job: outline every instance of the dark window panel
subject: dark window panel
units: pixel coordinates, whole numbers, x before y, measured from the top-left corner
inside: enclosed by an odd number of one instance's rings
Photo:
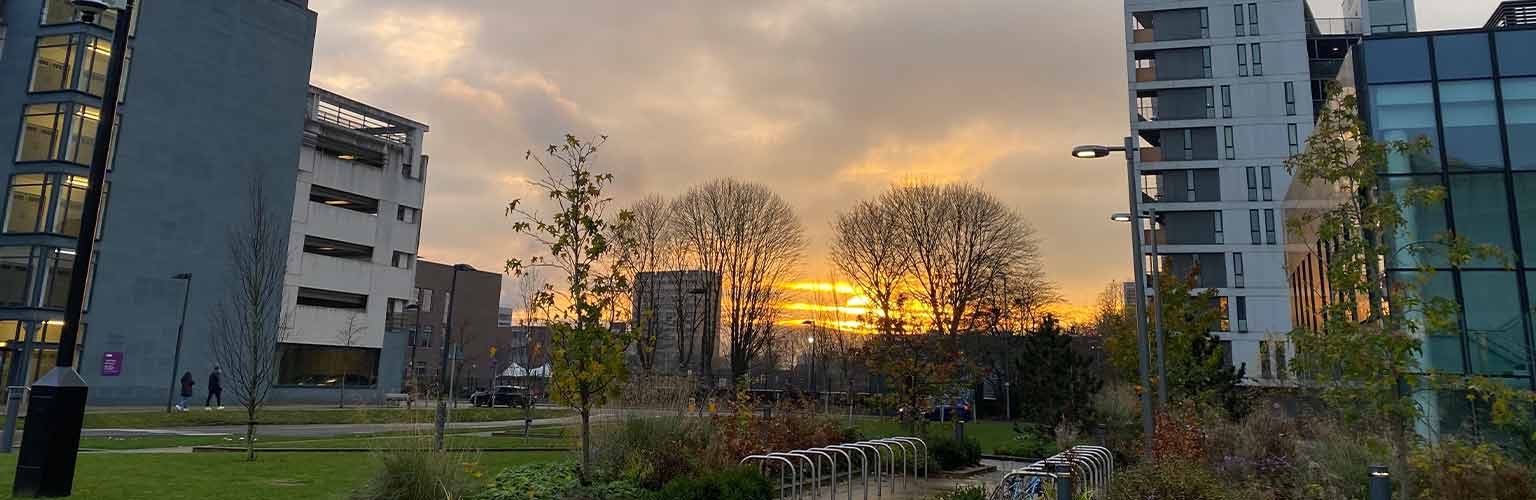
[[[1430,71],[1426,38],[1402,38],[1400,39],[1388,39],[1368,40],[1364,42],[1366,65],[1366,81],[1373,84],[1400,82],[1430,81]]]
[[[1446,153],[1450,170],[1503,170],[1503,150],[1492,81],[1488,80],[1445,82],[1440,84],[1441,111]]]
[[[1514,253],[1504,178],[1502,174],[1450,175],[1450,192],[1457,234],[1469,239],[1472,244],[1496,246],[1504,251],[1505,257],[1493,257],[1473,258],[1470,264],[1474,266],[1503,267],[1506,259],[1513,261]]]
[[[1443,203],[1424,204],[1402,201],[1405,193],[1410,189],[1423,190],[1442,187],[1439,176],[1390,177],[1384,184],[1403,204],[1402,216],[1403,220],[1397,235],[1389,239],[1389,243],[1394,250],[1387,260],[1390,268],[1411,269],[1423,266],[1444,267],[1449,265],[1443,246],[1424,244],[1447,231],[1446,213]]]
[[[1500,32],[1495,35],[1499,53],[1498,57],[1500,74],[1504,76],[1536,76],[1536,30],[1521,30],[1517,31],[1506,31]]]
[[[1370,86],[1370,119],[1375,139],[1386,142],[1410,142],[1422,139],[1429,140],[1430,149],[1409,155],[1389,154],[1386,169],[1388,173],[1440,172],[1433,92],[1428,83],[1416,84],[1376,85]]]
[[[1487,35],[1482,33],[1440,36],[1435,37],[1435,50],[1437,75],[1439,79],[1488,78],[1492,76],[1492,67]]]
[[[1521,172],[1514,175],[1515,190],[1519,221],[1525,264],[1528,268],[1536,268],[1536,172],[1528,173]],[[1536,288],[1536,281],[1529,281],[1531,287]],[[1532,289],[1531,295],[1536,298],[1536,289]]]
[[[1511,165],[1515,170],[1536,170],[1536,129],[1536,78],[1503,79],[1501,86]]]
[[[1389,273],[1390,285],[1403,296],[1422,304],[1455,300],[1453,277],[1450,271],[1427,272],[1404,271]],[[1464,369],[1460,334],[1456,331],[1425,331],[1422,344],[1422,369],[1455,373],[1460,373]]]
[[[1487,375],[1526,376],[1530,374],[1524,338],[1524,308],[1520,301],[1515,272],[1491,271],[1463,271],[1461,275],[1464,313],[1466,322],[1469,351],[1473,373]]]

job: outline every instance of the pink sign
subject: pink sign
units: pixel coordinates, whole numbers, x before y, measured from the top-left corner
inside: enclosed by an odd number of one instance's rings
[[[107,352],[103,354],[101,368],[101,376],[118,376],[121,374],[123,361],[123,353],[119,352]]]

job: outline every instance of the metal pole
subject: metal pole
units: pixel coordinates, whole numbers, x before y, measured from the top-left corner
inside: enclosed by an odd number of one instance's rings
[[[1151,397],[1151,389],[1149,377],[1149,351],[1147,342],[1146,299],[1146,290],[1144,258],[1142,253],[1141,226],[1139,215],[1139,178],[1136,166],[1136,138],[1126,136],[1124,147],[1126,161],[1129,192],[1129,205],[1131,216],[1131,239],[1133,254],[1133,270],[1135,274],[1136,299],[1134,312],[1137,328],[1137,342],[1139,354],[1138,367],[1142,388],[1141,393],[1144,454],[1150,462],[1152,456],[1155,428]]]
[[[1392,492],[1391,476],[1387,466],[1375,465],[1369,467],[1369,492],[1368,496],[1370,500],[1391,500]]]
[[[458,264],[453,267],[448,295],[447,314],[447,322],[444,329],[444,338],[441,349],[440,366],[438,381],[439,389],[437,396],[437,402],[434,426],[434,449],[441,452],[444,448],[445,430],[447,420],[447,404],[443,395],[453,389],[448,386],[450,373],[449,368],[449,355],[451,347],[451,335],[453,327],[453,314],[456,303],[456,282],[458,274],[463,264]]]
[[[1152,266],[1151,285],[1155,301],[1152,310],[1157,348],[1156,358],[1157,362],[1157,374],[1158,408],[1164,408],[1167,404],[1166,344],[1164,331],[1162,325],[1162,300],[1160,284],[1160,261],[1158,248],[1160,236],[1161,220],[1155,210],[1149,210],[1152,230],[1151,253]]]
[[[173,401],[177,385],[177,375],[179,371],[179,363],[188,304],[192,276],[189,274],[179,275],[173,279],[184,280],[184,294],[180,321],[178,325],[170,383],[168,389],[166,412],[171,414]]]
[[[33,384],[28,407],[28,429],[25,433],[13,483],[13,497],[57,497],[71,494],[88,389],[88,385],[73,366],[88,277],[92,264],[107,164],[111,150],[131,18],[135,0],[127,0],[117,14],[92,157],[66,302],[63,328],[59,340],[55,369]]]
[[[1056,486],[1056,499],[1069,500],[1073,498],[1073,484],[1072,469],[1071,465],[1063,463],[1056,463],[1054,473],[1054,482]]]
[[[411,337],[412,341],[409,354],[410,359],[407,371],[411,393],[407,394],[407,398],[406,402],[408,410],[413,409],[414,397],[416,392],[420,390],[416,376],[416,357],[417,345],[422,342],[422,335],[421,331],[422,324],[421,317],[422,313],[421,300],[421,293],[418,289],[416,298],[415,311],[415,326]]]

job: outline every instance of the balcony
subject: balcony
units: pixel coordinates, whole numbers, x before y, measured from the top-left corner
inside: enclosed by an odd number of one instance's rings
[[[307,234],[335,240],[345,241],[367,246],[376,246],[378,216],[321,203],[310,202],[306,230]]]
[[[1153,82],[1158,80],[1155,66],[1150,66],[1144,68],[1138,67],[1135,71],[1136,82]]]
[[[1318,18],[1310,19],[1308,25],[1308,36],[1317,36],[1359,35],[1363,33],[1361,18],[1356,17],[1344,17],[1340,18]]]
[[[1143,28],[1133,30],[1133,43],[1148,43],[1152,42],[1156,39],[1154,30],[1149,28]]]
[[[1147,162],[1159,162],[1163,161],[1163,157],[1161,149],[1157,147],[1143,147],[1138,150],[1139,161],[1146,163]]]

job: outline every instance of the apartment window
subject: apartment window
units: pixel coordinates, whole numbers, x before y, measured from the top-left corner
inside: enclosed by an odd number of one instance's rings
[[[1261,369],[1261,378],[1266,379],[1273,378],[1269,342],[1265,341],[1259,341],[1259,353]]]
[[[8,196],[4,231],[10,233],[50,233],[78,237],[80,227],[86,188],[88,184],[87,178],[60,174],[24,174],[13,177]]]
[[[394,251],[392,259],[392,267],[400,269],[412,269],[413,265],[414,255],[406,252]]]
[[[1206,109],[1205,118],[1215,118],[1215,95],[1214,89],[1208,87],[1205,89],[1206,97]]]
[[[430,312],[432,309],[432,290],[424,288],[416,288],[416,295],[417,303],[421,312]]]
[[[24,124],[16,161],[45,161],[58,159],[63,150],[65,119],[72,104],[48,103],[27,105],[24,110]]]
[[[1213,239],[1214,243],[1219,244],[1224,244],[1224,229],[1223,212],[1219,211],[1212,211],[1214,236]],[[1192,195],[1190,199],[1194,199]]]
[[[1225,151],[1226,159],[1233,160],[1236,158],[1235,149],[1235,140],[1234,127],[1230,126],[1226,126],[1223,131],[1225,142]]]
[[[406,313],[407,299],[389,298],[387,301],[386,323],[389,328],[398,329],[404,329],[414,325],[411,319]]]
[[[421,332],[418,336],[419,346],[424,347],[431,347],[434,333],[434,328],[430,325],[423,325]]]
[[[0,247],[0,305],[26,307],[64,308],[73,269],[74,253],[72,249],[37,246]],[[41,304],[37,301],[35,295],[39,290],[37,280],[41,277]]]
[[[1248,70],[1248,50],[1245,44],[1236,44],[1236,52],[1238,63],[1238,77],[1246,77],[1249,75]]]
[[[1263,76],[1262,63],[1262,55],[1261,44],[1257,43],[1250,44],[1251,51],[1252,73],[1253,76]]]
[[[349,387],[368,387],[376,384],[380,349],[374,348],[345,347],[287,343],[280,343],[279,348],[280,359],[277,384],[288,386],[333,387],[342,384]]]
[[[345,309],[366,310],[367,296],[359,294],[313,288],[301,287],[298,292],[296,304],[300,305],[339,309]]]
[[[1229,298],[1225,296],[1215,297],[1215,305],[1219,320],[1218,331],[1224,332],[1228,332],[1232,331],[1230,317],[1230,309]]]
[[[46,0],[44,4],[42,24],[47,25],[82,22],[81,11],[75,8],[70,0]],[[116,26],[116,11],[109,10],[97,14],[93,23],[111,30]]]
[[[410,179],[416,179],[413,176],[413,165],[409,163],[403,163],[401,166],[401,173],[403,178]]]
[[[1299,154],[1299,142],[1298,125],[1293,123],[1287,125],[1287,130],[1289,145],[1289,150],[1291,155]]]
[[[1234,280],[1234,288],[1245,288],[1245,274],[1243,257],[1242,253],[1238,253],[1233,253],[1232,259]]]
[[[1273,201],[1273,191],[1272,184],[1271,167],[1267,166],[1264,166],[1260,168],[1263,194],[1263,201]]]
[[[1245,36],[1245,12],[1243,4],[1233,4],[1234,22],[1234,35],[1240,37]]]
[[[1194,157],[1193,150],[1193,131],[1190,129],[1182,129],[1183,139],[1183,159],[1188,160],[1192,160]]]
[[[1231,88],[1228,84],[1221,86],[1222,110],[1222,118],[1233,118],[1233,110]]]
[[[1248,6],[1248,36],[1260,36],[1258,4],[1256,3],[1250,3]]]
[[[402,205],[397,206],[397,221],[409,224],[415,224],[419,222],[420,213],[419,209]]]
[[[374,248],[369,246],[356,244],[343,241],[306,235],[303,250],[306,253],[353,260],[368,261],[372,259]]]
[[[1203,61],[1202,74],[1204,78],[1211,78],[1213,74],[1212,56],[1210,47],[1205,47],[1203,50]]]
[[[1286,114],[1290,116],[1295,116],[1297,113],[1295,87],[1294,82],[1284,82],[1284,89],[1286,110]]]
[[[373,215],[378,214],[378,199],[318,185],[311,185],[309,197],[311,202],[320,203],[326,205]]]
[[[1264,209],[1265,235],[1266,243],[1272,245],[1277,244],[1277,233],[1275,225],[1274,209]]]
[[[1258,185],[1255,167],[1246,167],[1247,188],[1248,194],[1248,201],[1258,201]]]
[[[1236,305],[1236,311],[1237,331],[1240,333],[1247,333],[1248,331],[1247,304],[1246,297],[1240,296],[1235,297]]]
[[[1185,176],[1185,185],[1186,187],[1185,200],[1192,201],[1197,201],[1197,193],[1195,177],[1195,170],[1187,170],[1183,172]]]
[[[1202,38],[1209,38],[1210,34],[1209,13],[1207,8],[1201,8],[1200,11],[1201,34]]]
[[[1260,215],[1260,210],[1255,209],[1249,210],[1250,228],[1251,244],[1257,245],[1262,244],[1261,236]]]

